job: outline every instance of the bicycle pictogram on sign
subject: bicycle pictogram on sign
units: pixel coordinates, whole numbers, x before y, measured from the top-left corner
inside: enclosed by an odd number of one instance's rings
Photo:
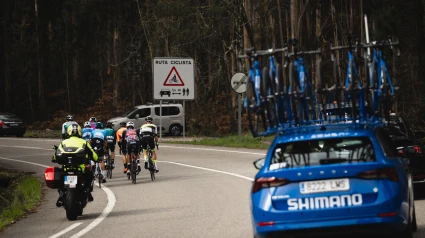
[[[185,85],[176,68],[173,66],[165,80],[163,84],[165,86],[183,86]]]

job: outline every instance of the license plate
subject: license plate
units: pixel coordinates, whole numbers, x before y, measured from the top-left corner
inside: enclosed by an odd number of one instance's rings
[[[10,124],[8,125],[13,127],[14,126],[19,126],[19,124]]]
[[[69,188],[75,188],[77,184],[77,176],[64,176],[64,185],[68,185]]]
[[[303,194],[320,193],[325,192],[342,191],[346,191],[350,189],[349,180],[350,179],[345,178],[343,179],[319,180],[315,181],[303,182],[300,183],[300,193]]]

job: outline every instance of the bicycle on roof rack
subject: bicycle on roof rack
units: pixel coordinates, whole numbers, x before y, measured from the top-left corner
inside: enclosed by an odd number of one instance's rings
[[[372,48],[373,50],[372,54],[366,53],[366,68],[367,72],[366,74],[367,80],[368,96],[368,100],[373,102],[372,109],[372,114],[373,118],[384,117],[387,121],[389,117],[389,112],[391,108],[394,99],[395,93],[398,89],[398,87],[394,87],[385,61],[383,55],[381,48],[385,47],[389,47],[392,49],[399,44],[398,40],[394,42],[390,38],[386,41],[375,42],[361,44],[361,47],[366,48]],[[401,55],[397,47],[397,56]]]
[[[337,46],[331,47],[331,57],[333,62],[334,72],[335,87],[332,89],[335,94],[336,104],[333,109],[337,111],[337,121],[343,120],[344,121],[350,120],[355,121],[359,120],[361,121],[367,119],[367,115],[365,107],[364,92],[364,88],[361,81],[357,68],[355,57],[353,53],[357,53],[358,41],[356,41],[354,47],[352,44],[352,36],[350,35],[348,36],[349,46]],[[339,64],[333,52],[338,50],[347,50],[347,65],[346,72],[345,83],[343,87],[340,86],[340,81],[338,71],[338,66]],[[344,99],[341,103],[341,92],[343,88]]]
[[[292,38],[290,42],[294,47],[294,51],[286,55],[289,62],[289,77],[289,84],[288,93],[292,110],[292,115],[294,120],[289,123],[289,125],[308,125],[313,123],[317,123],[318,118],[316,113],[317,105],[316,100],[316,96],[314,92],[312,83],[309,80],[308,72],[307,72],[303,56],[308,55],[321,55],[323,50],[319,49],[311,51],[297,51],[296,47],[297,45],[297,40]]]
[[[246,55],[239,55],[238,58],[247,58],[250,65],[248,76],[248,81],[247,88],[246,97],[244,101],[244,106],[247,110],[248,118],[250,129],[254,137],[259,136],[265,136],[270,134],[270,123],[268,120],[268,109],[266,97],[265,90],[262,89],[262,79],[261,68],[260,63],[258,59],[265,52],[256,52],[254,48],[245,49]]]

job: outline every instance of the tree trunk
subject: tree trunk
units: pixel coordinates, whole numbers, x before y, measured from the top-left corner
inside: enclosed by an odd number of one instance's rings
[[[11,31],[10,27],[11,23],[11,14],[10,16],[11,10],[11,1],[3,1],[2,5],[3,5],[4,20],[3,23],[3,43],[4,57],[3,68],[4,78],[3,85],[0,89],[0,94],[4,96],[2,106],[7,111],[11,111],[14,104],[11,97],[12,95],[11,81],[10,66],[10,61],[11,57],[10,54],[11,42],[10,44]],[[3,91],[4,89],[4,95],[2,91]]]
[[[118,106],[118,101],[120,93],[120,74],[119,76],[120,70],[119,59],[120,59],[119,55],[120,51],[119,50],[119,32],[117,27],[115,25],[113,36],[113,51],[114,63],[116,66],[113,71],[113,106],[116,107]],[[131,86],[134,87],[134,85]]]
[[[43,58],[40,53],[41,49],[42,41],[41,43],[42,37],[42,33],[39,28],[40,28],[39,11],[38,0],[34,0],[35,8],[35,17],[36,19],[35,23],[36,45],[37,64],[38,72],[37,76],[38,80],[38,97],[41,111],[41,115],[43,115],[45,107],[44,88],[43,62]]]

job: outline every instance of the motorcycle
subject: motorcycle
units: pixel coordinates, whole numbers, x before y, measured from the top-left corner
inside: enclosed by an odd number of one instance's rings
[[[54,189],[58,189],[59,194],[60,196],[56,204],[57,208],[63,206],[66,211],[66,218],[71,221],[76,219],[83,214],[83,210],[88,202],[88,196],[85,178],[84,174],[81,170],[80,165],[89,163],[83,152],[71,153],[67,153],[62,151],[58,151],[58,147],[54,146],[56,158],[55,161],[52,158],[52,163],[53,161],[63,166],[61,168],[52,166],[45,169],[45,182],[48,187]]]

